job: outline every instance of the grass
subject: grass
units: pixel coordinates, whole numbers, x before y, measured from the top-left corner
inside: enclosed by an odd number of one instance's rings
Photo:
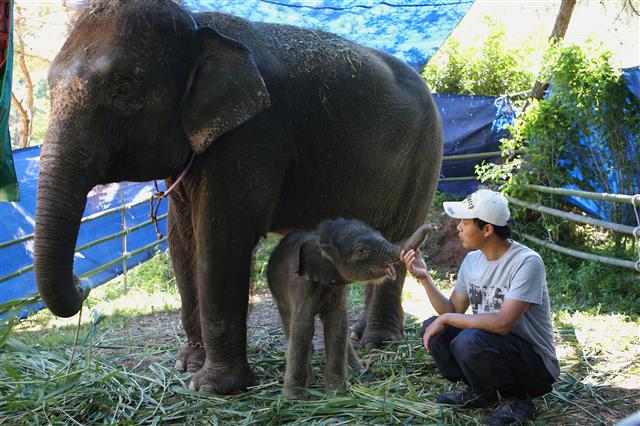
[[[458,387],[440,377],[431,358],[421,348],[418,336],[420,319],[430,315],[422,289],[408,276],[403,301],[406,310],[405,339],[378,350],[358,350],[367,369],[361,376],[350,376],[350,386],[347,394],[330,397],[324,396],[321,368],[324,361],[322,353],[317,353],[313,360],[317,381],[311,388],[312,399],[305,401],[289,401],[281,397],[284,360],[282,331],[279,325],[250,324],[248,349],[249,361],[261,384],[242,394],[230,396],[203,395],[188,390],[189,374],[176,372],[173,368],[175,353],[185,343],[177,312],[179,302],[166,254],[161,254],[130,272],[126,288],[117,280],[93,290],[81,315],[69,320],[60,320],[43,311],[13,326],[13,331],[0,345],[0,424],[15,425],[50,424],[54,425],[85,424],[145,425],[166,424],[390,424],[439,424],[472,425],[486,424],[490,410],[460,410],[436,405],[433,401],[438,393]],[[539,412],[534,424],[611,424],[640,408],[640,324],[636,318],[595,312],[559,310],[554,313],[557,349],[562,360],[562,374],[552,393],[536,401]],[[363,297],[362,286],[351,286],[350,303],[352,309],[361,309]],[[451,290],[451,277],[437,275],[439,288]],[[275,309],[270,300],[262,300],[257,308],[274,313]],[[264,285],[263,276],[256,267],[256,288],[259,293]]]

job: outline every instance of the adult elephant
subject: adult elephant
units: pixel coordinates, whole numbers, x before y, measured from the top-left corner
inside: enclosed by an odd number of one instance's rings
[[[42,150],[35,235],[35,272],[39,290],[48,308],[58,316],[73,316],[82,306],[72,273],[74,248],[87,193],[94,185],[124,180],[137,181],[165,178],[171,184],[188,163],[193,152],[197,154],[189,171],[171,195],[169,222],[170,252],[182,300],[182,320],[189,344],[178,353],[177,368],[194,371],[191,388],[228,394],[251,386],[255,379],[246,359],[246,323],[251,251],[262,234],[294,228],[313,228],[320,220],[340,216],[361,219],[392,241],[403,240],[424,221],[433,196],[440,167],[443,140],[439,115],[427,87],[419,76],[398,59],[324,32],[250,21],[214,12],[192,15],[170,0],[126,1],[105,0],[92,3],[84,10],[50,69],[51,119]],[[402,314],[400,296],[405,270],[399,266],[396,280],[368,289],[366,311],[359,331],[363,343],[370,346],[402,336]]]

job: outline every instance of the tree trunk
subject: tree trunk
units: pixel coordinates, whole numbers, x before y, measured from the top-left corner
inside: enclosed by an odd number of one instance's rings
[[[33,84],[26,61],[26,46],[21,32],[26,28],[21,8],[16,6],[14,21],[15,25],[15,29],[14,33],[17,40],[16,49],[14,49],[14,55],[17,59],[19,65],[24,79],[24,85],[26,92],[26,96],[23,100],[26,104],[18,100],[14,93],[12,93],[12,103],[19,113],[21,118],[21,127],[19,148],[24,148],[28,147],[30,143],[34,108]]]
[[[24,81],[25,88],[27,92],[26,100],[27,104],[27,109],[33,117],[34,100],[33,95],[33,84],[28,67],[27,66],[25,57],[26,53],[24,40],[21,34],[17,35],[18,40],[18,44],[19,50],[13,52],[18,54],[18,59],[19,63],[25,82]]]
[[[21,126],[21,130],[19,134],[19,138],[20,140],[18,146],[20,148],[25,148],[29,146],[30,126],[30,120],[29,115],[22,105],[20,101],[16,98],[15,93],[12,92],[12,103],[14,107],[18,112],[20,116]]]
[[[562,0],[560,7],[560,9],[555,22],[554,27],[550,36],[550,40],[555,43],[564,38],[570,22],[570,20],[577,0]],[[542,99],[544,93],[548,86],[548,83],[544,82],[536,81],[532,90],[529,96],[529,99]],[[522,111],[528,106],[529,102],[528,99]]]

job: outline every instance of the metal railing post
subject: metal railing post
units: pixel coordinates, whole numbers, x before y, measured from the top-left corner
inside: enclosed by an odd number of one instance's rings
[[[123,283],[123,287],[125,294],[128,292],[127,285],[127,247],[127,235],[126,212],[126,208],[121,209],[121,229],[123,233],[122,236],[122,267]],[[124,208],[125,205],[124,190],[121,193],[121,204]]]

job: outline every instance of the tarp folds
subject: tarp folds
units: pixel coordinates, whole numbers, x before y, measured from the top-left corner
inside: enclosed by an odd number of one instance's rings
[[[626,85],[630,92],[640,101],[640,65],[635,67],[629,68],[623,70],[623,76],[625,79]]]
[[[197,12],[213,11],[231,14],[254,21],[289,24],[311,29],[319,29],[336,34],[369,47],[378,48],[397,57],[419,71],[449,35],[471,6],[473,0],[405,0],[392,2],[376,0],[281,0],[277,1],[257,0],[186,0],[185,5],[191,10]]]
[[[592,191],[598,193],[606,193],[632,195],[640,193],[640,164],[637,160],[640,156],[640,141],[634,133],[617,122],[606,123],[606,128],[592,129],[589,136],[582,136],[579,141],[579,147],[570,152],[564,152],[556,160],[559,166],[567,169],[577,184],[567,185],[567,189]],[[632,226],[637,225],[637,217],[633,207],[629,205],[619,205],[614,208],[616,203],[605,201],[599,201],[573,196],[564,196],[566,201],[592,217],[608,221],[615,221],[622,224]],[[621,70],[626,87],[629,91],[627,98],[628,103],[640,102],[640,66]],[[615,148],[624,152],[628,161],[627,165],[632,165],[634,172],[621,172],[615,153],[610,149],[609,140],[606,133],[624,135],[625,146]],[[626,109],[625,105],[616,105],[615,108]],[[553,93],[554,87],[550,86],[548,94]],[[615,210],[616,217],[611,216]]]
[[[504,126],[512,124],[515,119],[515,115],[509,104],[508,98],[499,98],[484,96],[434,94],[435,101],[440,110],[444,129],[444,156],[460,155],[487,152],[499,151],[501,139],[510,135]],[[441,172],[441,178],[471,177],[475,176],[475,166],[484,162],[500,162],[500,156],[489,158],[443,161]],[[438,189],[450,194],[466,195],[478,189],[478,183],[474,178],[464,181],[439,183]]]
[[[2,79],[0,99],[0,201],[15,201],[19,200],[19,195],[16,174],[12,156],[11,145],[9,130],[9,114],[11,103],[11,96],[13,44],[12,39],[13,26],[12,23],[13,16],[12,9],[13,2],[6,0],[0,0],[0,75]]]

